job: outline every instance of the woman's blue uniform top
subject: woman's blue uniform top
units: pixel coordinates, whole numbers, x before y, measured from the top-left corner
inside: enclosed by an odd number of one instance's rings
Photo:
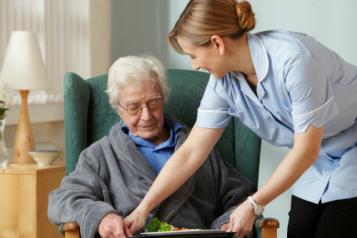
[[[225,128],[232,117],[237,117],[247,126],[264,140],[274,145],[292,147],[293,143],[294,133],[304,133],[310,125],[317,127],[324,127],[324,135],[319,156],[315,162],[299,179],[293,186],[292,193],[301,198],[314,203],[357,197],[357,67],[346,62],[336,54],[311,37],[304,34],[284,31],[268,31],[255,34],[248,34],[248,42],[258,82],[255,94],[243,75],[237,72],[229,72],[221,79],[217,79],[211,76],[198,111],[197,126],[207,128]]]

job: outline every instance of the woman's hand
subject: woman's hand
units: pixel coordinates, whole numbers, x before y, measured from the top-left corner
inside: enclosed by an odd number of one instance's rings
[[[239,205],[233,212],[230,217],[230,221],[228,227],[227,232],[236,232],[237,236],[239,237],[243,237],[251,231],[252,231],[253,226],[256,217],[254,213],[253,208],[249,202],[245,201]]]
[[[228,231],[227,230],[229,226],[229,223],[226,223],[220,226],[220,230],[224,231]]]
[[[129,230],[131,234],[134,234],[142,228],[144,227],[146,221],[149,214],[145,209],[140,209],[140,207],[137,207],[131,214],[124,219],[124,221]]]

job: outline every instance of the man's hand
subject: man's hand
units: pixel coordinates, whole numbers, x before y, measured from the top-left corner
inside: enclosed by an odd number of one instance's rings
[[[256,218],[251,205],[249,202],[245,201],[239,205],[233,212],[230,217],[230,220],[228,228],[226,231],[229,232],[236,232],[237,237],[243,237],[247,234],[252,230],[255,219]]]
[[[99,225],[98,230],[99,233],[102,238],[124,238],[132,236],[129,230],[124,222],[122,217],[114,213],[108,213],[108,214],[104,216]]]

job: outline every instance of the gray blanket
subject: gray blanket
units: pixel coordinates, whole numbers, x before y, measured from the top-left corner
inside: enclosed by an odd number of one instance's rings
[[[95,237],[99,223],[107,213],[114,212],[124,217],[130,214],[137,206],[154,181],[156,176],[149,164],[143,157],[133,142],[122,130],[122,121],[113,126],[109,134],[89,147],[81,153],[76,169],[70,175],[63,178],[61,186],[50,194],[49,199],[48,216],[53,223],[58,224],[69,222],[77,222],[80,226],[81,236],[86,238]],[[177,191],[162,203],[151,215],[178,227],[197,228],[218,228],[223,224],[228,222],[231,211],[251,193],[255,191],[255,185],[220,157],[217,151],[213,151],[199,170]],[[181,145],[187,136],[188,128],[183,128],[178,131],[178,140],[175,150]],[[170,124],[174,119],[169,119]]]

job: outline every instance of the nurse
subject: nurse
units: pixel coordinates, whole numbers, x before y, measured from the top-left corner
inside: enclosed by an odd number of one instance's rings
[[[249,3],[232,0],[190,0],[168,37],[170,43],[177,51],[190,57],[194,69],[206,69],[211,75],[199,108],[196,123],[186,141],[164,167],[144,199],[134,212],[125,219],[132,232],[144,226],[147,214],[177,189],[198,169],[220,137],[232,117],[236,117],[264,140],[274,145],[292,148],[269,179],[259,190],[234,210],[227,225],[227,231],[235,231],[241,238],[251,230],[256,217],[262,214],[264,207],[289,188],[292,187],[291,209],[289,214],[288,237],[354,237],[357,232],[357,67],[346,62],[336,54],[311,37],[304,34],[284,31],[269,31],[253,34],[249,33],[255,27],[255,17]]]

